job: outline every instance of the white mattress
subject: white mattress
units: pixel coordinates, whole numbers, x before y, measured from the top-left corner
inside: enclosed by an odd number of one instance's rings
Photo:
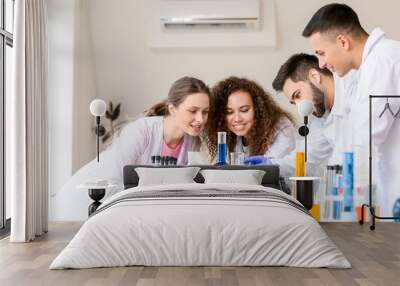
[[[348,268],[352,266],[319,225],[310,215],[291,205],[275,200],[265,200],[260,198],[208,197],[156,198],[127,200],[112,204],[118,199],[136,192],[174,190],[206,191],[206,189],[216,189],[221,191],[244,190],[261,190],[284,199],[297,203],[293,198],[277,190],[260,186],[231,184],[186,184],[148,187],[138,187],[126,190],[107,199],[102,205],[104,209],[87,220],[73,239],[52,263],[49,269],[106,267],[134,265],[157,266],[279,266]]]

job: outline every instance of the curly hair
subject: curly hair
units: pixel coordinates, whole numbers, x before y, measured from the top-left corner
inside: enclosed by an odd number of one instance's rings
[[[205,140],[212,159],[216,158],[217,148],[217,131],[227,131],[227,144],[229,150],[234,150],[236,143],[236,135],[228,129],[225,119],[227,102],[230,95],[235,92],[239,91],[246,92],[251,96],[253,102],[255,115],[254,122],[249,134],[251,139],[248,143],[250,155],[256,155],[265,154],[274,141],[282,119],[286,118],[295,125],[294,119],[287,111],[283,110],[261,86],[255,82],[244,78],[240,78],[232,76],[216,84],[212,89],[212,102],[208,120],[205,129],[206,136]]]

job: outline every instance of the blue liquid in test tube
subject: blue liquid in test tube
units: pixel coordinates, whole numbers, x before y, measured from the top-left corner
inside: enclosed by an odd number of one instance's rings
[[[345,152],[344,155],[343,175],[344,183],[344,210],[345,212],[349,212],[354,211],[354,193],[353,195],[354,187],[354,154],[351,152]]]
[[[227,163],[227,153],[226,136],[226,132],[217,132],[218,140],[218,149],[217,164],[220,165],[226,165]]]

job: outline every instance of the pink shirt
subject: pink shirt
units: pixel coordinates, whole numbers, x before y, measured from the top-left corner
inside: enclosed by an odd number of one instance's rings
[[[182,139],[178,145],[174,148],[169,147],[163,139],[163,144],[162,149],[161,156],[170,156],[175,158],[179,158],[179,156],[184,139],[182,137]]]

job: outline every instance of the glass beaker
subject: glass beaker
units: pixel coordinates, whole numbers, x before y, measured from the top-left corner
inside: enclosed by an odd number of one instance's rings
[[[230,155],[230,164],[233,165],[244,165],[245,154],[242,152],[231,152]]]

